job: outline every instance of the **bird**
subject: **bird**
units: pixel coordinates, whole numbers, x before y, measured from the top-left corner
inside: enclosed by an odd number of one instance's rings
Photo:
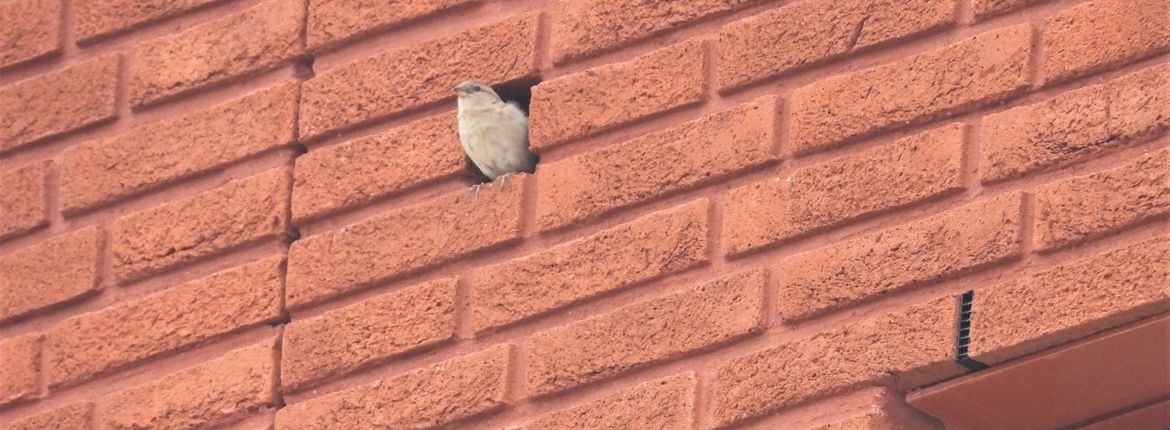
[[[524,111],[513,101],[506,102],[489,86],[474,80],[466,80],[455,86],[453,90],[457,96],[457,105],[458,133],[462,148],[475,166],[491,181],[509,174],[522,172],[533,173],[538,159],[529,149],[528,132],[528,118]]]

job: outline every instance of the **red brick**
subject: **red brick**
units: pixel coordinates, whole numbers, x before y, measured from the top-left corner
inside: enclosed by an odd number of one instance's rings
[[[380,29],[391,27],[460,6],[479,2],[482,0],[414,0],[396,1],[391,6],[383,1],[371,0],[316,0],[308,2],[307,39],[309,47],[314,49]]]
[[[46,178],[51,162],[46,161],[29,164],[0,174],[0,239],[30,231],[48,225],[48,215],[46,205]]]
[[[464,171],[466,158],[459,143],[454,112],[449,112],[410,123],[386,132],[310,151],[296,160],[295,178],[292,201],[293,219],[297,222],[316,218],[337,210],[361,205],[441,178],[450,177]]]
[[[91,428],[90,423],[92,419],[92,402],[83,402],[61,407],[42,413],[17,420],[5,427],[0,427],[6,430],[86,430]]]
[[[616,210],[674,192],[686,190],[777,159],[774,147],[775,98],[769,98],[720,112],[667,130],[642,136],[592,152],[541,166],[537,199],[537,222],[543,230],[557,229],[607,214]]]
[[[887,415],[882,411],[878,409],[866,411],[862,414],[841,419],[825,425],[811,428],[810,430],[929,430],[933,428],[923,424],[912,422],[907,423]]]
[[[300,130],[302,138],[311,138],[351,126],[453,98],[452,87],[471,76],[486,83],[493,84],[533,75],[537,72],[536,55],[536,40],[537,14],[529,13],[467,30],[457,34],[424,42],[405,48],[384,53],[328,70],[305,82],[301,102]]]
[[[904,390],[962,374],[963,369],[953,361],[957,307],[954,297],[945,297],[928,303],[916,305],[901,311],[849,323],[844,326],[775,347],[730,360],[718,366],[714,383],[715,390],[713,405],[716,425],[723,426],[749,418],[762,416],[778,410],[814,399],[847,392],[869,385],[891,385]]]
[[[936,430],[941,428],[907,411],[908,407],[902,402],[900,394],[898,400],[890,399],[891,395],[885,393],[875,396],[872,403],[856,410],[838,410],[821,419],[825,424],[806,428],[809,430]]]
[[[550,413],[525,426],[525,430],[580,428],[599,429],[690,429],[694,408],[694,396],[697,382],[694,374],[689,372],[671,377],[646,382],[593,401]]]
[[[628,62],[609,64],[544,82],[532,89],[532,100],[530,130],[532,147],[536,149],[551,147],[659,113],[700,102],[703,97],[703,60],[705,56],[700,40],[691,40],[649,53]]]
[[[474,270],[469,299],[474,323],[478,330],[490,329],[554,310],[582,300],[608,293],[696,266],[707,261],[707,211],[709,204],[704,198],[687,205],[642,217],[635,220],[530,256]]]
[[[224,251],[266,239],[279,237],[284,233],[288,221],[285,215],[287,209],[288,185],[287,173],[282,169],[276,169],[250,177],[230,182],[218,188],[197,194],[189,198],[121,217],[115,223],[112,238],[114,257],[114,273],[119,282],[131,281]]]
[[[781,263],[781,281],[778,308],[783,321],[801,319],[872,297],[908,288],[968,271],[981,266],[1015,257],[1020,254],[1020,194],[1014,193],[960,207],[934,216],[786,258]]]
[[[65,152],[62,187],[62,205],[70,212],[94,207],[103,203],[162,186],[196,174],[207,172],[244,158],[287,144],[293,140],[295,105],[295,85],[284,85],[255,93],[212,108],[175,119],[147,125],[118,136],[73,147]]]
[[[1165,0],[1095,0],[1076,5],[1046,20],[1043,32],[1043,71],[1045,80],[1049,82],[1067,79],[1144,57],[1170,49],[1170,3]]]
[[[422,284],[369,299],[310,319],[293,321],[284,328],[281,379],[284,388],[295,389],[367,366],[407,352],[435,345],[453,338],[455,327],[455,307],[456,279],[448,278]]]
[[[40,389],[37,376],[41,369],[40,361],[41,347],[43,336],[39,334],[30,334],[0,340],[0,405],[4,405],[12,402],[40,397]]]
[[[226,0],[138,0],[131,2],[120,0],[74,0],[76,25],[75,30],[79,40],[85,42],[102,37],[118,34],[137,27],[176,16],[188,11],[225,1]]]
[[[740,86],[886,42],[932,30],[954,22],[954,0],[862,1],[812,0],[803,1],[761,13],[729,24],[720,31],[718,49],[719,53],[718,70],[720,88],[724,90]]]
[[[1024,7],[1043,2],[1049,0],[974,0],[972,6],[974,10],[975,20],[980,21],[995,16],[1020,9]]]
[[[961,180],[963,127],[957,123],[901,139],[887,145],[798,170],[786,178],[778,177],[733,190],[728,195],[723,224],[724,254],[731,255],[743,253],[834,226],[852,219],[955,192],[964,188]]]
[[[519,239],[521,200],[526,177],[518,177],[501,184],[483,187],[477,192],[462,190],[413,206],[400,209],[336,230],[295,241],[290,248],[287,287],[288,306],[297,307],[355,290],[375,283],[451,261],[461,256]]]
[[[277,412],[275,429],[282,430],[405,428],[430,428],[475,416],[499,409],[505,402],[506,380],[509,346],[503,346],[449,360],[421,369],[373,383],[286,406]]]
[[[619,2],[603,0],[567,0],[556,2],[553,14],[551,48],[555,63],[564,63],[571,60],[589,57],[626,46],[632,43],[691,23],[706,17],[744,8],[762,0],[692,0],[684,2],[663,2],[642,0],[631,2]]]
[[[1127,165],[1109,171],[1040,186],[1036,192],[1036,218],[1035,235],[1038,248],[1047,250],[1071,245],[1109,233],[1170,212],[1170,150],[1162,150],[1142,157]]]
[[[111,119],[117,116],[115,102],[115,96],[119,55],[113,54],[82,62],[61,70],[44,74],[0,88],[0,154],[65,132]]]
[[[15,251],[0,258],[0,315],[0,321],[21,316],[90,294],[98,289],[97,271],[99,248],[99,231],[92,227],[71,233],[54,237],[38,244]]]
[[[1054,346],[1133,321],[1170,311],[1170,265],[1170,238],[1163,236],[1071,263],[1021,279],[978,290],[974,294],[970,355],[990,365]]]
[[[236,14],[192,28],[181,33],[145,42],[134,48],[129,73],[129,95],[132,105],[138,107],[156,102],[201,87],[274,67],[278,64],[303,52],[300,37],[304,0],[271,0]]]
[[[1019,107],[984,117],[981,128],[981,177],[984,182],[993,182],[1020,177],[1029,173],[1051,169],[1085,159],[1105,149],[1132,142],[1170,130],[1170,65],[1161,65],[1135,72],[1105,83],[1074,90],[1042,102]]]
[[[761,308],[767,271],[757,270],[731,275],[701,284],[682,292],[626,306],[610,313],[534,334],[530,339],[528,378],[529,394],[542,395],[601,380],[650,363],[672,359],[693,351],[710,347],[762,331]]]
[[[182,284],[121,305],[71,317],[56,325],[49,334],[48,379],[52,386],[71,385],[152,357],[183,350],[223,335],[278,319],[281,315],[280,296],[280,258],[274,257]]]
[[[1030,48],[1030,26],[1018,25],[984,33],[961,42],[870,69],[832,77],[798,89],[793,94],[791,100],[791,143],[799,154],[834,145],[842,141],[870,136],[880,131],[939,118],[996,101],[1028,85],[1027,66]]]
[[[60,46],[61,0],[12,0],[0,4],[0,48],[0,68],[12,66],[59,52]]]
[[[100,426],[104,429],[191,428],[210,428],[275,405],[274,374],[274,342],[270,340],[223,354],[212,360],[165,376],[154,382],[121,391],[99,400]]]

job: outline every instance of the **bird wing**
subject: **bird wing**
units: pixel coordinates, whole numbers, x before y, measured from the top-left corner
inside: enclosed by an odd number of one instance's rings
[[[527,118],[527,113],[523,109],[518,102],[514,101],[508,101],[504,104],[506,104],[506,109],[509,108],[513,109],[517,112],[523,117]]]
[[[511,151],[515,157],[520,157],[516,161],[523,165],[515,167],[529,173],[533,172],[537,159],[529,150],[528,129],[528,118],[515,102],[509,102],[498,112],[501,118],[498,122],[500,130],[499,138]]]
[[[503,108],[497,111],[498,119],[494,122],[498,127],[500,132],[499,137],[503,142],[499,142],[511,148],[515,148],[519,147],[527,150],[528,144],[528,119],[520,108],[513,102],[508,102]]]

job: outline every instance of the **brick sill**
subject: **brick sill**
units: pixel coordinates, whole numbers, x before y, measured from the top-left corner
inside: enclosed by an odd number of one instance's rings
[[[1170,315],[1164,315],[1073,344],[1052,349],[912,393],[907,396],[908,403],[943,422],[947,429],[1103,429],[1170,430]]]

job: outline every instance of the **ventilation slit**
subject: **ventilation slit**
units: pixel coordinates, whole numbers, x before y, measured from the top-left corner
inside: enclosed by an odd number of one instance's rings
[[[956,353],[956,362],[973,371],[986,369],[989,366],[972,358],[968,354],[971,341],[971,321],[973,310],[973,306],[974,290],[969,290],[961,295],[959,300]]]

